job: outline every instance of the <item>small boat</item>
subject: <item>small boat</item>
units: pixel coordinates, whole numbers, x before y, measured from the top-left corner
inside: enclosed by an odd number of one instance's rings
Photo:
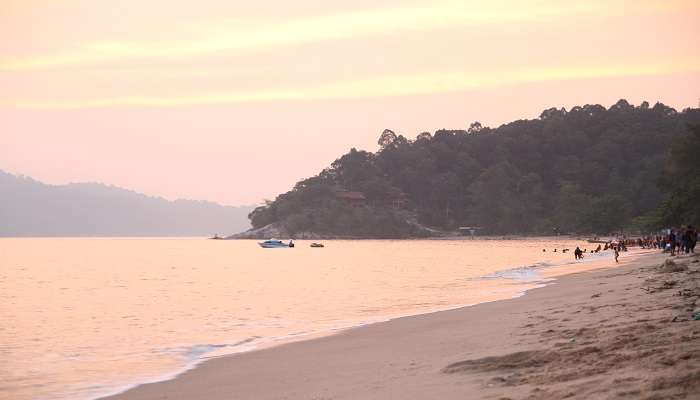
[[[323,248],[324,246],[324,245],[320,243],[315,243],[315,242],[310,244],[310,247],[315,248]]]
[[[287,248],[294,247],[294,245],[292,241],[288,243],[283,242],[280,240],[274,239],[270,239],[265,241],[261,242],[258,243],[260,247],[265,248]]]

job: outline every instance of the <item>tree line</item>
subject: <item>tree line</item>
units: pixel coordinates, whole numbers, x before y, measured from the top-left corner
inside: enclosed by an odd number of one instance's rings
[[[652,229],[669,224],[699,222],[700,181],[696,175],[700,135],[696,126],[700,123],[700,109],[686,109],[680,112],[663,104],[633,106],[623,99],[608,108],[598,105],[544,110],[538,119],[515,121],[493,129],[474,122],[466,129],[421,132],[412,140],[389,129],[382,131],[378,141],[380,148],[376,153],[352,149],[315,176],[298,182],[293,189],[251,212],[249,216],[254,228],[277,222],[291,233],[309,231],[321,234],[378,237],[401,237],[425,234],[420,225],[449,231],[465,225],[479,227],[485,234],[541,234],[564,233],[606,234],[626,229]],[[342,190],[360,192],[367,198],[360,204],[350,204],[336,194]]]

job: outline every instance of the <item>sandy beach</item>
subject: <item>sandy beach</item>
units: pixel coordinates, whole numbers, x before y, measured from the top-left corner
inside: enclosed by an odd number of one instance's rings
[[[571,399],[627,398],[669,399],[698,398],[700,391],[700,322],[691,318],[700,298],[700,256],[673,257],[674,265],[664,264],[668,256],[654,252],[636,257],[622,258],[619,266],[564,276],[545,287],[532,290],[522,297],[453,310],[403,318],[353,329],[334,335],[210,360],[172,380],[138,386],[109,400],[166,399],[297,399],[320,400],[343,399]]]

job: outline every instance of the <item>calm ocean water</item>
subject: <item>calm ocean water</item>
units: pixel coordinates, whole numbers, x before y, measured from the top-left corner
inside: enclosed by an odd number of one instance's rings
[[[123,390],[137,383],[166,379],[209,357],[245,351],[395,317],[457,307],[517,296],[559,272],[610,263],[610,254],[591,255],[585,261],[597,261],[573,265],[573,254],[553,253],[554,248],[594,247],[586,243],[567,239],[507,240],[326,241],[323,249],[308,248],[309,242],[299,241],[294,249],[260,249],[254,241],[216,241],[200,239],[122,238],[35,238],[0,240],[0,399],[90,399]]]

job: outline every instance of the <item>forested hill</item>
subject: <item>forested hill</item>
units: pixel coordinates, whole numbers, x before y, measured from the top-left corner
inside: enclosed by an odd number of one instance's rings
[[[648,226],[670,189],[661,183],[672,144],[689,134],[689,127],[700,123],[700,110],[691,108],[680,112],[659,103],[651,107],[645,102],[637,107],[621,100],[609,108],[598,105],[587,105],[569,110],[552,108],[544,111],[538,119],[515,121],[493,129],[474,122],[467,130],[438,130],[433,134],[425,132],[412,139],[386,129],[379,138],[380,151],[374,153],[352,149],[319,174],[300,182],[291,190],[250,214],[252,225],[257,228],[273,223],[292,234],[307,231],[325,235],[380,237],[403,237],[419,234],[416,223],[449,231],[463,225],[482,227],[481,233],[495,234],[611,233],[621,229]]]
[[[246,216],[253,207],[231,207],[203,201],[182,200],[170,201],[111,186],[95,183],[76,183],[58,186],[45,184],[26,177],[16,176],[0,170],[0,236],[200,236],[246,229],[250,227]]]

